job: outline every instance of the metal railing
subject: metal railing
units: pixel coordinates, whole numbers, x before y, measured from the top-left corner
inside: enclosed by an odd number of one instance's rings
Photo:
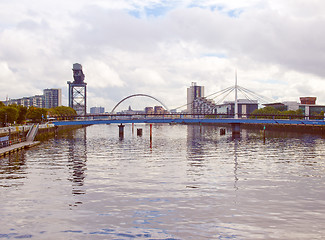
[[[0,138],[0,148],[6,147],[16,143],[25,142],[27,138],[27,134],[25,137],[25,132],[31,130],[33,125],[25,125],[21,126],[13,126],[0,128],[0,134],[2,135]],[[50,123],[45,123],[47,124],[40,124],[37,129],[41,129],[54,127],[54,125]],[[37,132],[38,131],[34,132],[34,138]]]

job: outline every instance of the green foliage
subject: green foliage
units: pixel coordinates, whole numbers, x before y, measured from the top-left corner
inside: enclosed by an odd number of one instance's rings
[[[60,106],[53,108],[49,109],[48,114],[51,116],[76,116],[77,114],[75,110],[73,108],[64,106]]]
[[[1,101],[0,103],[0,124],[4,125],[4,123],[14,123],[15,121],[20,124],[24,123],[27,119],[32,121],[33,122],[39,122],[47,120],[47,115],[54,116],[64,117],[71,116],[75,116],[77,115],[76,111],[72,108],[64,106],[60,106],[55,108],[48,109],[42,108],[37,108],[32,106],[28,108],[26,107],[14,104],[7,106],[5,106]]]
[[[17,106],[18,112],[18,114],[17,123],[21,124],[25,122],[28,109],[26,108],[28,107],[22,106]]]
[[[17,120],[18,116],[18,112],[17,108],[16,108],[12,106],[5,106],[0,108],[0,122],[5,123],[13,123]]]
[[[251,117],[249,118],[263,118],[270,119],[274,117],[274,118],[279,119],[286,119],[290,118],[301,119],[303,114],[302,110],[300,109],[299,109],[295,111],[291,110],[285,111],[281,111],[276,109],[272,107],[265,107],[263,108],[254,110],[251,114]]]
[[[315,112],[312,112],[310,118],[311,119],[321,120],[324,119],[324,111],[321,111],[319,114]]]
[[[32,120],[34,122],[41,122],[42,120],[46,120],[47,114],[47,109],[43,108],[41,108],[29,107],[27,111],[26,118]]]

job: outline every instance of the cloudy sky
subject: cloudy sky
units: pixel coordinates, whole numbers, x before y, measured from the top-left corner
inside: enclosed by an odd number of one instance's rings
[[[104,106],[108,112],[121,99],[131,94],[142,93],[155,96],[172,109],[186,103],[186,88],[193,82],[205,86],[205,94],[207,95],[234,85],[235,73],[237,68],[239,85],[278,101],[294,100],[298,101],[300,96],[317,96],[317,104],[325,104],[325,66],[325,2],[321,0],[196,0],[177,0],[171,1],[155,0],[0,0],[0,100],[41,94],[44,88],[62,88],[63,98],[63,105],[67,105],[67,81],[72,80],[72,65],[77,62],[82,64],[88,86],[88,106]]]

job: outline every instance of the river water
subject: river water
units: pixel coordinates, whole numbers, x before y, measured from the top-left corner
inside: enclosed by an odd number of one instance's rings
[[[143,128],[143,137],[132,134],[132,125],[126,125],[124,139],[119,139],[117,125],[96,125],[66,133],[43,143],[37,147],[0,159],[0,239],[182,239],[325,239],[325,140],[320,136],[272,133],[267,132],[265,144],[258,131],[242,130],[241,139],[233,139],[228,128],[226,135],[220,136],[220,126],[153,125],[153,140],[150,148],[149,125],[135,125],[135,128]]]

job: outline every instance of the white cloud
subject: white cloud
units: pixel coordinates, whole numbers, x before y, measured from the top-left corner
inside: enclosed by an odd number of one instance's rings
[[[0,73],[0,98],[5,99],[6,95],[20,97],[38,94],[45,88],[61,87],[66,98],[67,81],[72,79],[71,65],[76,62],[82,63],[88,86],[88,106],[100,105],[110,109],[122,98],[135,93],[146,93],[155,96],[171,107],[176,107],[186,103],[186,88],[194,81],[206,87],[206,95],[234,84],[234,70],[238,70],[239,84],[268,97],[276,97],[281,100],[298,99],[300,95],[312,95],[318,97],[318,103],[325,103],[323,81],[325,74],[323,63],[325,59],[323,40],[325,36],[323,11],[325,11],[325,3],[319,0],[305,1],[256,0],[248,1],[237,0],[167,1],[152,0],[148,1],[133,0],[109,1],[97,0],[89,2],[85,0],[57,1],[30,0],[27,5],[23,0],[0,1],[0,65],[2,73]],[[15,89],[7,80],[16,83]]]
[[[99,60],[89,59],[84,63],[84,67],[83,71],[87,72],[86,81],[90,88],[96,89],[97,88],[118,87],[123,87],[125,84],[120,78],[117,72],[108,65],[104,63],[105,62]]]

